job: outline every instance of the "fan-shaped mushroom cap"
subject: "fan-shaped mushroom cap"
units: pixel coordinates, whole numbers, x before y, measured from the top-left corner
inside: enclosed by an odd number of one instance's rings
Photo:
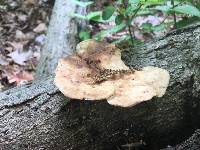
[[[55,82],[56,85],[65,96],[75,99],[79,99],[96,100],[104,99],[110,97],[114,92],[114,86],[111,84],[107,82],[103,82],[100,84],[93,84],[93,80],[90,76],[92,69],[88,68],[87,64],[85,62],[81,61],[79,57],[75,56],[71,56],[64,59],[61,59],[58,64],[56,71]]]
[[[114,96],[108,98],[108,100],[107,100],[109,104],[118,106],[127,107],[133,106],[141,102],[146,101],[152,99],[153,96],[161,97],[163,96],[167,88],[169,81],[169,73],[165,70],[160,68],[154,67],[146,67],[139,71],[135,72],[134,77],[133,75],[129,76],[131,78],[127,79],[120,79],[115,85],[115,92]]]
[[[103,50],[103,49],[110,44],[107,43],[98,41],[90,39],[83,41],[78,44],[77,43],[76,50],[77,54],[82,57],[87,57],[92,54],[99,51]]]
[[[110,44],[103,42],[98,42],[94,40],[87,40],[82,42],[81,42],[77,45],[76,49],[77,53],[80,57],[84,59],[88,59],[93,60],[100,61],[99,66],[100,68],[113,69],[113,70],[118,69],[129,69],[124,63],[121,59],[121,50],[113,45],[115,44]]]
[[[99,100],[103,99],[107,99],[108,103],[114,105],[124,107],[128,107],[133,106],[141,102],[149,100],[154,96],[161,97],[163,96],[165,92],[169,82],[169,73],[165,70],[160,68],[154,67],[145,67],[140,71],[130,72],[126,73],[124,70],[130,70],[124,63],[121,59],[121,54],[120,50],[113,45],[100,42],[100,43],[92,40],[88,40],[80,43],[77,47],[77,54],[70,56],[60,60],[56,69],[55,84],[65,96],[75,99]],[[101,82],[95,82],[94,76],[99,74],[99,70],[106,69],[119,70],[117,71],[123,70],[120,74],[114,74],[111,78],[107,78]],[[101,75],[104,76],[104,74]]]

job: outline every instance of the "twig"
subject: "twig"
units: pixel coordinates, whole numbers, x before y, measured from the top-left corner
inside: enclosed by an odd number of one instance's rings
[[[129,33],[131,37],[132,44],[134,47],[133,35],[131,29],[131,25],[128,25],[129,31]],[[136,15],[142,6],[142,5],[141,3],[131,18],[132,21],[133,19],[133,17],[134,19]]]
[[[129,20],[128,16],[125,16],[126,20],[126,24],[128,27],[128,31],[131,38],[131,42],[133,46],[134,44],[133,35],[131,29],[131,25],[129,25]],[[127,6],[125,0],[122,1],[125,9],[127,9]],[[132,18],[131,17],[131,19],[132,19]]]
[[[177,13],[173,12],[174,22],[174,27],[176,28],[177,27],[176,14]],[[171,0],[171,3],[173,7],[171,8],[174,8],[175,7],[174,0]]]
[[[160,23],[159,25],[165,22],[165,21],[169,16],[168,14]]]
[[[129,34],[131,38],[132,47],[133,45],[134,47],[134,43],[133,34],[131,30],[131,26],[129,24],[128,27]]]

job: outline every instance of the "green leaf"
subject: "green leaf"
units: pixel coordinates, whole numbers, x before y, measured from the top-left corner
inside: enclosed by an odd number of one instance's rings
[[[102,12],[100,11],[93,11],[95,12],[91,12],[85,16],[78,14],[74,13],[70,13],[69,16],[74,17],[75,17],[86,20],[90,20],[103,23],[108,22],[115,20],[115,16],[113,16],[108,20],[103,20],[102,17]]]
[[[97,12],[92,12],[90,13],[86,16],[87,20],[90,20],[103,23],[105,22],[109,22],[115,20],[115,16],[111,16],[108,20],[103,20],[102,17],[102,12],[100,11],[95,11]]]
[[[165,1],[166,0],[141,0],[139,1],[143,4],[159,4]]]
[[[137,11],[138,7],[139,6],[134,5],[130,5],[130,7],[129,5],[125,11],[125,15],[128,16],[132,16],[135,12],[136,9]]]
[[[119,39],[113,42],[115,44],[120,48],[125,49],[123,48],[127,48],[132,45],[132,43],[130,35],[127,35],[123,36]],[[145,42],[140,41],[142,40],[133,39],[134,45],[136,46],[141,45]]]
[[[100,32],[93,37],[98,40],[99,40],[105,37],[110,34],[115,33],[120,31],[126,27],[126,24],[122,23],[123,24],[117,25],[115,26],[110,29],[104,30]]]
[[[123,2],[123,0],[116,0],[116,4],[122,4]]]
[[[90,39],[90,33],[87,31],[81,31],[79,34],[79,38],[83,41],[84,40]]]
[[[72,2],[73,2],[77,5],[82,7],[86,7],[94,3],[95,2],[90,1],[88,2],[84,2],[77,0],[72,0]]]
[[[153,27],[151,23],[143,23],[140,27],[144,30],[148,32],[152,32],[152,27]]]
[[[76,17],[80,19],[88,20],[92,20],[98,22],[102,22],[101,16],[101,12],[99,11],[94,11],[96,12],[91,12],[89,13],[85,16],[75,13],[70,13],[69,16],[74,17]]]
[[[93,11],[95,12],[91,12],[86,15],[87,20],[89,20],[98,21],[101,17],[101,11]]]
[[[108,6],[104,8],[102,15],[103,20],[107,20],[112,16],[115,11],[115,7],[112,6]]]
[[[154,32],[158,32],[164,30],[167,26],[168,25],[163,23],[152,27],[152,29]]]
[[[138,5],[140,2],[140,0],[129,0],[128,3],[131,4]]]
[[[87,20],[87,17],[76,13],[70,13],[69,16],[72,17],[76,17],[82,19]]]
[[[131,36],[129,35],[125,35],[123,36],[119,39],[113,42],[113,43],[117,44],[123,42],[123,41],[127,41],[131,39]]]
[[[198,9],[194,6],[187,4],[183,5],[181,5],[176,7],[172,9],[173,11],[185,14],[189,14],[188,15],[200,17],[200,13],[199,9]]]
[[[150,9],[145,9],[147,8],[143,9],[145,8],[141,9],[142,10],[138,11],[137,15],[139,16],[148,15],[154,15],[158,12],[156,10]]]
[[[171,7],[169,6],[156,6],[155,9],[158,10],[165,12],[169,12],[171,9]]]
[[[197,17],[189,17],[191,18],[187,18],[180,21],[176,23],[176,27],[178,28],[181,28],[194,23],[198,22],[199,18]]]
[[[118,25],[122,23],[123,19],[124,19],[122,15],[117,15],[119,16],[116,16],[115,20],[115,24]]]

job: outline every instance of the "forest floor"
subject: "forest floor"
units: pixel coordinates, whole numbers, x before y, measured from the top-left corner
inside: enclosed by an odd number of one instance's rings
[[[8,88],[26,83],[29,81],[34,79],[34,73],[40,57],[40,52],[45,40],[47,28],[53,4],[46,0],[15,0],[17,1],[9,0],[0,0],[0,90],[4,90]]]

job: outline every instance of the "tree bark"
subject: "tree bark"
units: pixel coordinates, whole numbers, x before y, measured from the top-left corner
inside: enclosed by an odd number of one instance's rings
[[[132,48],[128,51],[123,52],[123,59],[127,65],[138,67],[149,66],[156,66],[169,70],[171,78],[169,86],[165,95],[161,98],[153,98],[152,100],[142,103],[130,108],[123,108],[111,106],[105,101],[86,101],[70,100],[63,96],[53,84],[53,76],[35,81],[34,83],[11,89],[0,94],[0,147],[5,150],[10,149],[91,149],[119,149],[125,147],[127,143],[137,143],[142,140],[144,145],[138,145],[142,146],[146,145],[146,149],[158,149],[167,145],[174,145],[181,142],[193,133],[195,129],[200,128],[200,67],[200,23],[192,26],[169,33],[164,37],[147,43],[143,46]]]
[[[194,133],[193,135],[186,140],[180,144],[179,144],[174,147],[170,149],[172,150],[199,150],[200,148],[200,129],[197,129]],[[163,150],[167,150],[167,148],[165,149],[161,149]]]
[[[78,13],[84,15],[85,15],[86,11],[86,8],[81,7],[77,7],[73,1],[71,0],[56,0],[54,6],[53,10],[52,15],[48,29],[47,38],[46,42],[42,50],[40,62],[37,68],[36,74],[36,78],[43,76],[43,77],[54,74],[55,69],[57,65],[58,60],[68,55],[73,54],[78,40],[78,36],[77,36],[79,25],[81,27],[85,26],[85,21],[77,21],[69,15],[73,13]]]

